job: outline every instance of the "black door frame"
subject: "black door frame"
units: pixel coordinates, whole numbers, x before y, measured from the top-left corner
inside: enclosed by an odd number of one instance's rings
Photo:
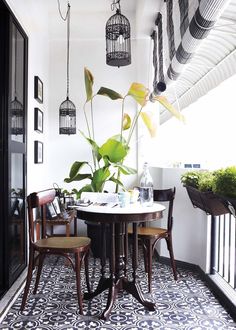
[[[26,177],[27,171],[26,163],[27,155],[27,98],[28,92],[27,88],[28,76],[28,38],[18,21],[10,9],[5,0],[0,0],[0,66],[2,74],[0,78],[0,152],[1,156],[0,163],[0,179],[1,183],[0,188],[0,198],[2,202],[0,205],[0,269],[0,297],[6,292],[23,271],[27,263],[27,246],[26,223],[26,200],[25,196],[27,195],[26,189],[27,185]],[[12,274],[10,273],[9,260],[9,232],[10,200],[11,174],[11,153],[15,153],[13,152],[23,153],[24,170],[23,185],[25,194],[24,195],[24,229],[24,261],[16,271]],[[10,65],[11,51],[10,38],[11,40],[12,29],[13,23],[24,38],[24,97],[23,95],[25,112],[24,121],[24,139],[23,143],[16,142],[11,140],[11,125],[9,111],[11,83],[11,69]]]

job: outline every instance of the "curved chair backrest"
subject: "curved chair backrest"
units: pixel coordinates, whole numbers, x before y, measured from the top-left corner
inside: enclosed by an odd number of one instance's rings
[[[176,189],[174,186],[174,188],[158,190],[154,190],[154,201],[163,202],[167,202],[169,203],[168,212],[168,218],[167,222],[168,230],[170,231],[172,230],[173,222],[173,215],[172,217],[173,209],[173,204],[175,196]]]
[[[27,196],[28,209],[29,227],[30,241],[34,243],[34,226],[33,209],[36,208],[41,207],[41,215],[42,221],[43,237],[47,236],[46,235],[46,203],[50,203],[54,200],[56,193],[55,189],[49,189],[38,192],[34,192]]]

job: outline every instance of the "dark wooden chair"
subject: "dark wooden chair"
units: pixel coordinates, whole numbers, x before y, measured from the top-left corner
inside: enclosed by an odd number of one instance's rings
[[[173,206],[175,195],[176,188],[172,188],[174,189],[154,190],[154,201],[163,202],[168,202],[167,228],[163,228],[149,227],[143,225],[138,227],[137,231],[138,233],[138,237],[141,241],[143,248],[144,254],[145,270],[148,274],[148,286],[149,292],[151,292],[152,270],[152,259],[156,243],[161,239],[166,239],[167,247],[169,251],[171,264],[175,280],[177,280],[177,274],[176,267],[173,250],[172,241],[173,214]],[[132,233],[132,229],[129,229],[128,232],[130,234]]]
[[[80,276],[81,263],[84,262],[87,288],[88,292],[90,292],[88,269],[88,255],[90,247],[90,239],[87,237],[46,237],[46,205],[54,200],[55,196],[55,189],[49,189],[31,194],[27,197],[28,207],[29,231],[29,261],[27,277],[21,307],[21,312],[24,309],[29,291],[33,271],[37,260],[38,262],[38,266],[35,284],[33,294],[36,294],[39,282],[45,256],[48,255],[60,255],[66,257],[69,261],[76,273],[77,294],[80,314],[83,314],[82,298]],[[35,239],[34,220],[33,214],[35,208],[41,208],[41,215],[42,219],[41,223],[42,227],[41,231],[42,235],[42,239]],[[75,261],[74,263],[70,254],[74,255]]]

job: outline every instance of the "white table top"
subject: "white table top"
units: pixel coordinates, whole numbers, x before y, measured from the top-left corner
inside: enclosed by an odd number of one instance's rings
[[[165,210],[166,207],[164,205],[154,202],[152,206],[145,207],[140,205],[139,203],[133,204],[131,204],[127,207],[122,208],[117,205],[116,207],[102,206],[94,205],[92,204],[88,206],[76,206],[75,209],[82,211],[91,213],[116,214],[140,214],[157,212]]]

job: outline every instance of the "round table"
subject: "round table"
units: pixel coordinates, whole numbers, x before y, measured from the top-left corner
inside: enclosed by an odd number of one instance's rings
[[[111,310],[119,290],[125,290],[131,294],[144,306],[149,310],[153,311],[155,307],[155,304],[149,301],[145,300],[140,286],[136,279],[136,272],[138,260],[138,246],[137,223],[151,221],[161,219],[163,210],[165,210],[165,206],[154,202],[153,206],[147,207],[143,207],[139,204],[132,205],[123,208],[91,205],[87,207],[81,206],[76,207],[77,209],[77,216],[78,218],[92,222],[99,223],[102,225],[102,238],[101,242],[104,253],[101,259],[101,277],[97,287],[94,292],[84,294],[84,299],[91,299],[105,290],[109,289],[107,304],[105,310],[102,312],[101,319],[107,319]],[[126,270],[128,255],[128,241],[127,226],[129,223],[133,223],[133,242],[132,265],[132,281],[128,280]],[[110,274],[109,278],[105,277],[105,266],[106,260],[105,245],[105,229],[108,223],[110,227],[111,241]]]

